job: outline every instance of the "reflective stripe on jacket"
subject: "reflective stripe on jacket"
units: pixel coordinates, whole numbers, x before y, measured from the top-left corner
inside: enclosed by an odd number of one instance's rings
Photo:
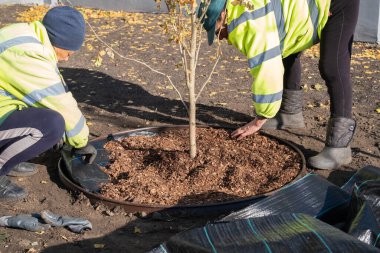
[[[235,0],[227,0],[227,17],[228,41],[233,45],[242,53],[247,56],[249,68],[254,80],[252,86],[252,96],[256,114],[267,118],[271,118],[275,116],[279,109],[281,104],[283,88],[283,77],[284,71],[282,59],[292,54],[305,50],[318,42],[321,32],[327,21],[329,12],[330,0],[250,0],[254,6],[254,10],[249,10],[245,7],[240,5],[234,5]]]
[[[68,90],[66,85],[57,67],[57,58],[54,50],[50,42],[45,27],[39,22],[13,24],[0,30],[0,124],[12,111],[27,107],[48,108],[58,112],[65,118],[65,141],[71,145],[78,148],[85,146],[87,144],[89,131],[85,119],[79,109],[76,101]]]

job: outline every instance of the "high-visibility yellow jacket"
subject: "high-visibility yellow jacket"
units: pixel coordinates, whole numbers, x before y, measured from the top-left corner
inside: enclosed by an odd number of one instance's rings
[[[59,112],[65,120],[65,142],[75,147],[80,148],[87,144],[89,131],[84,117],[80,111],[76,101],[68,90],[66,85],[57,67],[57,58],[54,50],[49,40],[45,27],[39,22],[34,22],[30,23],[21,23],[10,25],[0,30],[0,125],[13,111],[28,107],[48,108]]]
[[[250,0],[254,6],[253,11],[242,5],[236,5],[236,0],[227,0],[227,17],[228,41],[233,45],[242,53],[247,56],[250,70],[254,80],[252,86],[252,96],[256,114],[263,117],[270,118],[274,117],[280,108],[283,88],[283,80],[284,68],[282,63],[282,59],[292,54],[305,50],[318,42],[329,15],[330,0]]]

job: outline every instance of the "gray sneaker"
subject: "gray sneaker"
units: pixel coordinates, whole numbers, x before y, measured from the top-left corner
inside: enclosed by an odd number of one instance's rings
[[[18,177],[24,177],[31,176],[37,173],[38,171],[38,167],[41,166],[36,164],[25,162],[21,162],[23,163],[20,163],[13,168],[12,169],[7,175],[7,176]]]
[[[13,183],[9,180],[7,176],[1,176],[0,179],[0,201],[19,200],[26,197],[27,195],[26,191],[22,188]]]

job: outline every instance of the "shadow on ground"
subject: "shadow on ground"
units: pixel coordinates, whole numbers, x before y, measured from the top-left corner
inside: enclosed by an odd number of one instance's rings
[[[146,90],[140,85],[116,79],[104,73],[92,70],[83,69],[63,68],[61,70],[66,82],[77,101],[86,104],[97,107],[108,112],[121,114],[126,117],[136,118],[146,121],[151,121],[160,124],[187,124],[187,112],[180,100],[171,99],[162,96],[154,95]],[[222,107],[197,104],[197,120],[201,123],[218,126],[233,127],[237,126],[236,122],[248,122],[251,118],[251,116]],[[152,91],[161,92],[156,87],[152,86]]]
[[[101,237],[81,240],[70,242],[64,244],[48,247],[40,251],[46,253],[58,253],[75,252],[79,253],[90,252],[114,253],[116,252],[135,253],[146,252],[156,247],[161,243],[166,241],[172,236],[180,232],[203,226],[210,222],[218,220],[221,216],[232,212],[231,210],[222,213],[223,208],[216,213],[210,213],[206,210],[202,215],[199,210],[196,211],[198,216],[179,210],[173,212],[164,210],[161,212],[154,213],[142,218],[136,218],[134,215],[131,221],[126,214],[122,213],[117,215],[126,215],[126,224],[112,232]],[[198,196],[187,196],[184,200],[178,202],[185,202]],[[95,227],[94,229],[100,230],[103,228]],[[235,211],[243,207],[237,207]]]
[[[193,218],[188,220],[182,219],[177,219],[169,221],[163,221],[152,218],[139,218],[108,234],[101,237],[71,242],[46,248],[40,252],[47,253],[59,253],[74,252],[79,253],[92,252],[113,253],[117,252],[134,253],[146,252],[167,240],[172,236],[182,231],[205,225],[208,221],[205,219],[195,219]],[[144,240],[144,238],[149,238],[148,240]]]

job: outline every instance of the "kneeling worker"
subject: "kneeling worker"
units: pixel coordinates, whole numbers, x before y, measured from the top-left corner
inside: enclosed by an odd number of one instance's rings
[[[85,31],[85,22],[82,14],[73,8],[64,6],[50,9],[44,17],[42,22],[12,24],[0,30],[0,201],[21,199],[27,195],[25,190],[10,181],[7,175],[14,175],[31,174],[36,166],[25,162],[51,148],[62,141],[73,147],[74,154],[85,156],[88,162],[92,163],[96,156],[96,149],[88,143],[89,130],[84,117],[80,111],[76,102],[59,72],[57,65],[57,61],[66,61],[75,51],[79,50],[84,41]]]

